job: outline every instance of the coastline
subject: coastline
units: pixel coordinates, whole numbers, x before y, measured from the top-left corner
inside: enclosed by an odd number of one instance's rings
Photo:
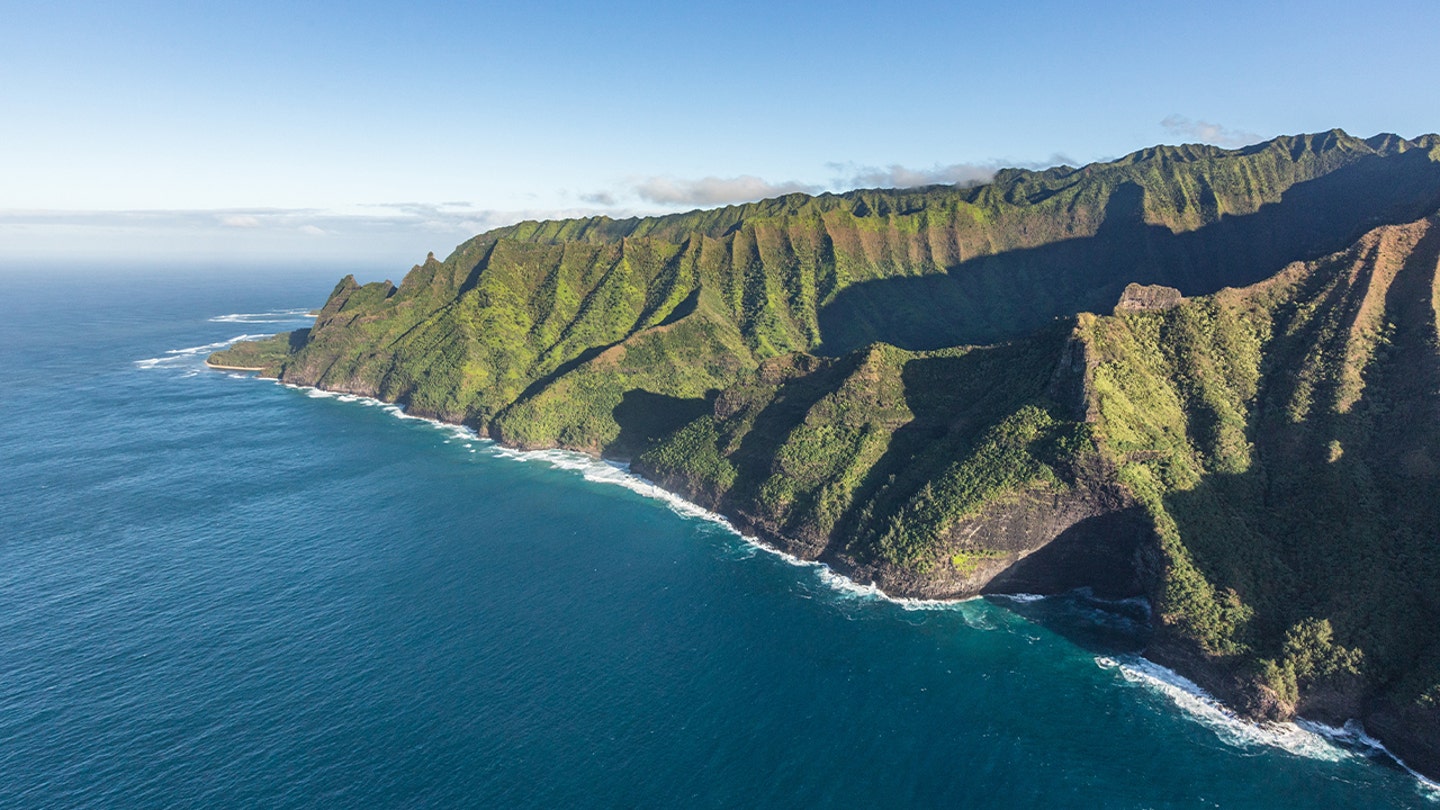
[[[528,448],[508,444],[470,426],[429,415],[409,413],[401,405],[368,394],[289,382],[280,377],[256,376],[316,398],[337,398],[380,406],[400,419],[424,421],[442,430],[457,431],[466,438],[491,443],[497,456],[523,461],[541,460],[557,468],[579,471],[588,480],[614,484],[665,503],[675,512],[723,526],[752,548],[776,556],[791,565],[818,569],[821,580],[839,592],[890,602],[906,610],[944,609],[987,596],[1031,600],[1061,595],[995,592],[940,598],[887,593],[873,581],[862,585],[843,559],[803,558],[744,529],[731,517],[691,501],[683,495],[632,470],[628,460],[607,458],[598,453],[558,447]],[[1176,652],[1160,642],[1138,653],[1141,669],[1120,662],[1116,667],[1157,686],[1180,710],[1199,718],[1193,706],[1201,706],[1246,728],[1254,740],[1304,755],[1289,743],[1295,734],[1314,734],[1342,750],[1360,749],[1389,759],[1420,782],[1421,788],[1440,801],[1440,775],[1434,778],[1415,768],[1365,729],[1361,718],[1351,718],[1339,727],[1297,714],[1293,720],[1276,722],[1251,715],[1241,708],[1233,690],[1221,685],[1235,673]],[[205,366],[219,370],[264,372],[262,368],[238,368],[209,364]],[[1185,694],[1179,700],[1172,690]]]
[[[224,365],[212,363],[208,358],[204,361],[207,368],[219,370],[255,372],[262,372],[266,369],[263,367],[248,367]]]

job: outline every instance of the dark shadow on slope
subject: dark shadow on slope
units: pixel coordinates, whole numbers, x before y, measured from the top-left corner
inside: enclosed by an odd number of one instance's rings
[[[852,373],[863,358],[858,353],[831,363],[809,359],[823,364],[819,369],[792,378],[781,384],[773,399],[761,409],[730,459],[738,468],[737,486],[727,497],[737,506],[754,502],[760,486],[769,476],[777,448],[781,447],[792,430],[801,423],[809,412],[823,397],[837,389],[843,380]]]
[[[1343,364],[1345,355],[1335,344],[1321,344],[1310,325],[1291,332],[1285,320],[1278,321],[1266,381],[1254,404],[1254,461],[1245,473],[1205,476],[1195,488],[1168,494],[1164,502],[1197,566],[1218,591],[1232,587],[1256,613],[1246,639],[1257,657],[1278,656],[1286,630],[1309,617],[1330,620],[1337,644],[1364,649],[1369,705],[1389,706],[1394,727],[1384,742],[1416,767],[1440,773],[1440,740],[1430,715],[1415,708],[1418,695],[1440,681],[1440,641],[1433,630],[1440,622],[1440,431],[1440,358],[1432,299],[1440,241],[1440,228],[1432,228],[1399,270],[1385,296],[1385,318],[1393,330],[1364,371],[1365,386],[1359,401],[1345,414],[1332,411],[1333,387],[1322,392],[1302,422],[1290,420],[1285,406],[1295,391],[1295,362],[1309,347]],[[1358,299],[1333,304],[1358,308]]]
[[[640,389],[631,389],[623,394],[621,403],[613,409],[612,415],[621,430],[616,439],[603,450],[606,457],[629,458],[641,453],[657,440],[673,432],[710,411],[714,401],[706,398],[683,398],[664,395]]]
[[[1325,453],[1331,431],[1303,423],[1258,444],[1257,463],[1244,474],[1206,476],[1195,489],[1168,494],[1164,502],[1196,564],[1219,593],[1233,587],[1255,616],[1237,639],[1253,649],[1251,660],[1280,657],[1286,632],[1301,621],[1318,617],[1332,623],[1336,643],[1364,651],[1364,693],[1329,694],[1328,686],[1307,693],[1306,713],[1336,725],[1356,715],[1406,762],[1432,775],[1440,773],[1440,738],[1433,723],[1440,712],[1419,708],[1418,695],[1440,683],[1440,671],[1426,664],[1440,655],[1434,628],[1440,624],[1440,570],[1437,565],[1440,488],[1435,479],[1402,475],[1385,464],[1398,448],[1350,448],[1338,461],[1303,467],[1289,463],[1291,454],[1313,457]],[[1372,723],[1371,710],[1385,713],[1384,724]]]
[[[930,349],[954,345],[991,343],[1029,333],[1053,318],[1085,311],[1109,312],[1129,281],[1178,287],[1186,295],[1208,294],[1227,286],[1245,286],[1273,275],[1290,262],[1341,250],[1366,230],[1381,224],[1410,222],[1440,207],[1440,164],[1417,150],[1393,157],[1368,156],[1320,178],[1292,186],[1278,203],[1266,205],[1251,215],[1226,217],[1199,230],[1177,234],[1164,227],[1143,222],[1144,190],[1131,182],[1114,190],[1097,235],[967,260],[942,274],[876,280],[849,286],[818,314],[823,345],[816,352],[835,356],[877,340],[912,349]]]
[[[700,294],[700,287],[697,287],[673,309],[657,326],[662,327],[669,326],[676,323],[697,310]]]
[[[288,333],[288,345],[290,353],[293,354],[301,350],[309,341],[310,327],[295,330]]]
[[[609,344],[591,347],[583,351],[575,357],[562,363],[551,372],[531,382],[514,401],[523,402],[538,394],[553,383],[608,350],[629,340],[638,333],[632,333],[624,338]],[[698,287],[679,304],[657,327],[669,326],[694,312],[698,305],[700,291]]]
[[[561,364],[553,371],[531,382],[514,401],[516,403],[523,402],[538,394],[553,383],[565,375],[598,356],[607,350],[624,341],[588,348],[575,357]]]
[[[1095,596],[1107,599],[1123,599],[1146,595],[1137,561],[1144,547],[1151,542],[1152,528],[1142,509],[1132,507],[1083,519],[1064,531],[1047,545],[1022,558],[988,583],[982,592],[986,594],[1015,594],[1020,593],[1053,595],[1083,587],[1091,589]]]
[[[1045,405],[1044,395],[1069,333],[1068,323],[1007,344],[974,349],[958,356],[919,357],[908,360],[901,371],[904,400],[914,419],[895,430],[884,454],[865,474],[846,513],[837,522],[835,535],[846,541],[863,541],[884,530],[884,526],[865,523],[865,514],[891,515],[954,462],[968,455],[984,432],[1029,403]],[[861,552],[866,547],[853,543],[850,552]]]

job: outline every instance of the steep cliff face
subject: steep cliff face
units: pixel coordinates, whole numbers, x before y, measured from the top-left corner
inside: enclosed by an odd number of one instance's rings
[[[1105,480],[1088,426],[1062,404],[1082,398],[1083,370],[1061,370],[1060,359],[1071,350],[1072,327],[1059,323],[1034,336],[1000,346],[912,353],[879,343],[839,359],[793,355],[769,361],[717,397],[712,410],[647,450],[635,463],[636,469],[737,519],[746,528],[802,557],[830,559],[892,591],[925,596],[954,596],[978,593],[996,574],[1084,520],[1123,506],[1124,496]]]
[[[1440,694],[1440,421],[1440,214],[1410,223],[1374,229],[1342,252],[1289,267],[1263,283],[1154,307],[1120,307],[1115,316],[1080,315],[1027,338],[992,347],[913,353],[880,344],[836,360],[797,355],[770,361],[716,399],[713,410],[640,455],[636,469],[735,518],[743,527],[801,557],[822,559],[894,593],[933,597],[1021,591],[1051,593],[1085,585],[1111,596],[1146,595],[1154,607],[1158,634],[1152,655],[1176,665],[1254,716],[1283,719],[1299,713],[1333,723],[1363,716],[1415,765],[1436,773],[1436,716]]]
[[[1338,249],[1377,222],[1407,222],[1440,204],[1440,143],[1435,139],[1353,138],[1336,131],[1227,151],[1209,147],[1156,147],[1111,163],[1038,172],[1006,171],[988,186],[787,197],[744,206],[656,218],[525,223],[484,234],[459,247],[449,258],[416,266],[400,284],[339,285],[303,347],[276,369],[287,381],[361,392],[407,403],[414,411],[474,425],[527,447],[566,446],[632,456],[660,429],[692,418],[708,396],[765,359],[798,350],[837,356],[878,341],[915,351],[1014,339],[1077,311],[1107,311],[1130,282],[1166,284],[1190,296],[1261,280],[1292,261]],[[651,420],[668,403],[673,412]]]
[[[340,282],[309,332],[215,354],[217,364],[265,368],[285,380],[401,401],[413,412],[469,424],[519,447],[566,447],[633,459],[636,469],[800,557],[823,560],[895,594],[941,597],[1000,591],[1057,592],[1084,585],[1110,596],[1146,595],[1158,626],[1151,656],[1175,665],[1253,716],[1362,717],[1414,766],[1440,775],[1440,440],[1440,216],[1440,137],[1354,139],[1335,131],[1230,151],[1206,147],[1154,148],[1105,165],[1003,174],[990,186],[789,198],[662,218],[525,223],[475,238],[446,259],[417,265],[399,285]]]
[[[1434,721],[1440,678],[1440,495],[1440,335],[1436,328],[1440,219],[1433,215],[1409,224],[1376,228],[1343,252],[1295,265],[1261,284],[1186,303],[1168,312],[1083,320],[1096,361],[1093,389],[1100,446],[1117,465],[1117,478],[1145,509],[1156,529],[1162,562],[1150,590],[1163,629],[1162,648],[1182,661],[1198,657],[1220,665],[1242,682],[1217,688],[1241,692],[1253,711],[1279,718],[1302,712],[1332,721],[1359,714],[1389,728],[1393,743],[1432,773],[1440,770]]]

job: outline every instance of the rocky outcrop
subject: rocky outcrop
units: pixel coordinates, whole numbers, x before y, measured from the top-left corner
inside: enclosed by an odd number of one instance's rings
[[[1126,286],[1114,309],[1116,315],[1131,312],[1162,312],[1178,306],[1184,299],[1182,293],[1178,289],[1161,285],[1144,285],[1132,282]]]

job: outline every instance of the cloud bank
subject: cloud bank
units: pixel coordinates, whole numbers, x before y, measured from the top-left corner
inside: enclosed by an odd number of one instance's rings
[[[885,167],[861,166],[851,163],[829,163],[826,167],[836,174],[832,183],[836,189],[864,188],[909,188],[933,185],[955,185],[965,187],[980,185],[991,182],[998,171],[1005,168],[1040,170],[1062,165],[1076,165],[1076,160],[1061,153],[1056,153],[1042,161],[1017,161],[999,160],[938,165],[926,168],[913,168],[898,164],[891,164]]]
[[[836,179],[836,187],[883,188],[907,188],[941,184],[968,186],[979,185],[989,182],[1003,165],[998,162],[983,163],[961,163],[916,169],[897,164],[891,164],[885,167],[858,167],[852,164],[830,163],[827,167],[838,173],[846,173]]]
[[[376,203],[341,208],[267,208],[104,210],[0,210],[0,259],[125,256],[136,257],[310,258],[408,263],[430,251],[446,256],[454,246],[479,233],[525,220],[563,219],[601,214],[620,217],[749,202],[796,192],[812,194],[858,188],[904,188],[941,184],[968,186],[988,182],[1001,167],[1041,168],[1073,161],[1058,153],[1043,163],[990,162],[944,164],[915,168],[896,163],[881,167],[847,163],[825,164],[832,176],[828,183],[774,182],[755,175],[690,179],[659,175],[630,179],[611,188],[570,195],[577,205],[524,209],[483,208],[466,201]]]
[[[670,177],[650,177],[636,184],[632,190],[644,202],[662,205],[689,205],[702,206],[749,202],[796,192],[816,193],[823,189],[819,186],[792,181],[773,183],[752,175],[743,175],[726,179],[712,176],[687,181]]]
[[[825,165],[834,175],[829,183],[817,184],[792,180],[773,182],[752,174],[729,177],[708,176],[696,179],[677,178],[672,176],[651,176],[629,184],[622,190],[603,190],[576,195],[580,201],[592,205],[609,207],[619,205],[622,199],[633,198],[647,204],[667,207],[688,206],[703,207],[751,202],[797,192],[812,194],[861,188],[907,188],[932,185],[973,186],[990,182],[999,170],[1006,167],[1038,169],[1075,162],[1058,152],[1046,161],[1038,162],[990,161],[981,163],[959,163],[918,168],[893,163],[883,167],[833,162]]]
[[[1237,147],[1259,142],[1264,140],[1263,136],[1253,132],[1231,128],[1218,124],[1202,120],[1194,120],[1178,114],[1171,114],[1160,121],[1160,126],[1172,136],[1227,147]]]
[[[429,251],[446,256],[454,246],[481,232],[527,219],[552,219],[595,214],[595,208],[508,210],[479,208],[463,201],[434,204],[406,202],[357,206],[342,210],[299,208],[96,210],[0,210],[0,259],[91,258],[109,257],[330,259],[409,264]]]

